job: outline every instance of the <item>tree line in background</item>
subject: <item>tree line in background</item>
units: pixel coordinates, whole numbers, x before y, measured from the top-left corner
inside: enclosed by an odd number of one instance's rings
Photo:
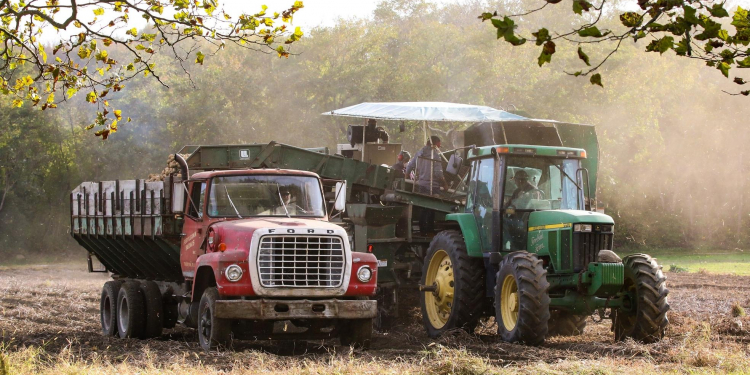
[[[366,101],[447,101],[521,110],[532,117],[597,125],[601,152],[599,196],[616,222],[616,245],[625,246],[740,248],[750,245],[749,163],[744,147],[750,140],[745,121],[750,114],[745,97],[733,97],[720,93],[728,85],[719,72],[680,58],[643,54],[639,46],[626,41],[602,68],[609,80],[604,87],[585,85],[548,65],[536,69],[538,51],[516,48],[497,42],[491,26],[476,19],[489,5],[501,10],[504,4],[475,2],[440,6],[413,0],[393,0],[380,3],[370,20],[341,20],[331,27],[304,30],[306,37],[295,43],[295,54],[287,59],[253,53],[228,45],[222,53],[205,56],[204,65],[190,69],[189,79],[167,53],[155,57],[161,79],[169,83],[170,90],[148,77],[138,76],[127,82],[127,90],[110,95],[134,121],[121,125],[106,143],[83,130],[97,110],[81,100],[71,101],[52,112],[13,107],[12,102],[0,101],[0,254],[81,252],[68,234],[69,192],[82,181],[142,178],[162,170],[168,155],[189,144],[267,143],[272,140],[304,147],[329,146],[344,142],[347,120],[324,116],[320,113]],[[421,125],[407,123],[407,131],[399,134],[397,123],[380,123],[391,132],[391,142],[401,142],[407,150],[416,151],[421,143]],[[564,27],[566,20],[549,17],[538,22]],[[558,61],[574,63],[580,58],[575,54],[555,56]],[[108,53],[114,58],[127,52],[113,46]],[[602,22],[619,22],[615,14],[604,14]],[[433,125],[447,130],[454,125]],[[592,45],[589,54],[601,47]]]

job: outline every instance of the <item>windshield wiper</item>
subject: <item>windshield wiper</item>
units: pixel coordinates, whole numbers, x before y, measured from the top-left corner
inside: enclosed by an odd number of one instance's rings
[[[583,190],[581,186],[578,185],[576,181],[569,176],[561,167],[555,164],[551,164],[554,166],[570,180],[579,190]]]
[[[235,211],[238,217],[238,218],[242,219],[242,217],[239,213],[231,198],[227,188],[225,184],[224,188],[228,199],[231,205]]]
[[[277,191],[280,201],[281,202],[286,214],[288,218],[291,218],[286,205],[282,197],[280,192],[280,188],[278,184],[277,185]]]

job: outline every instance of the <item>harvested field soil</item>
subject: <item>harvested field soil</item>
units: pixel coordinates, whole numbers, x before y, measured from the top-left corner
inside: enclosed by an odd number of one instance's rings
[[[614,343],[609,321],[596,322],[590,317],[584,335],[572,337],[551,337],[542,347],[531,347],[501,342],[494,334],[495,326],[491,320],[481,325],[473,336],[462,332],[435,340],[429,339],[422,330],[418,309],[412,309],[408,320],[389,332],[377,334],[371,351],[359,351],[340,346],[336,340],[301,342],[235,341],[231,350],[206,353],[199,348],[195,331],[185,328],[166,329],[161,338],[148,340],[107,338],[100,335],[99,302],[101,287],[108,277],[101,274],[88,274],[78,264],[0,269],[0,332],[2,336],[0,374],[64,373],[127,374],[172,373],[176,374],[237,373],[401,373],[434,374],[549,373],[610,373],[647,374],[656,372],[745,373],[750,370],[750,318],[732,316],[733,305],[750,309],[750,277],[697,274],[667,274],[671,308],[668,336],[660,343],[645,345],[630,341]]]

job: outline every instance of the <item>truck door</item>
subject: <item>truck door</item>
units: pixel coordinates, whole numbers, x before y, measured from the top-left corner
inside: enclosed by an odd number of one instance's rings
[[[203,251],[201,249],[204,237],[203,229],[204,223],[204,210],[206,181],[195,181],[190,183],[190,189],[185,218],[183,226],[180,259],[182,269],[184,277],[194,277],[195,262],[198,256],[202,255]]]

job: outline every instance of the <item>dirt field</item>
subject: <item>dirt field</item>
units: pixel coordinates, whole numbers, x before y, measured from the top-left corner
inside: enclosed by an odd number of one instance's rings
[[[436,340],[429,340],[422,330],[416,308],[412,321],[388,333],[377,334],[372,350],[362,352],[339,346],[336,341],[311,342],[293,347],[289,344],[245,341],[235,342],[233,350],[211,353],[200,351],[195,331],[183,328],[167,330],[159,340],[122,340],[100,336],[98,305],[101,287],[107,278],[100,274],[87,274],[82,266],[58,266],[0,268],[0,330],[2,334],[0,374],[47,373],[146,374],[151,373],[198,374],[215,373],[402,373],[475,374],[498,373],[629,373],[748,373],[750,369],[750,318],[732,318],[732,306],[737,303],[746,309],[750,307],[750,277],[697,274],[668,274],[672,322],[666,339],[656,344],[644,345],[633,342],[614,343],[610,330],[610,320],[596,323],[590,318],[585,335],[574,337],[552,337],[544,346],[536,348],[500,342],[493,334],[494,326],[491,322],[478,329],[476,335],[461,334]]]

